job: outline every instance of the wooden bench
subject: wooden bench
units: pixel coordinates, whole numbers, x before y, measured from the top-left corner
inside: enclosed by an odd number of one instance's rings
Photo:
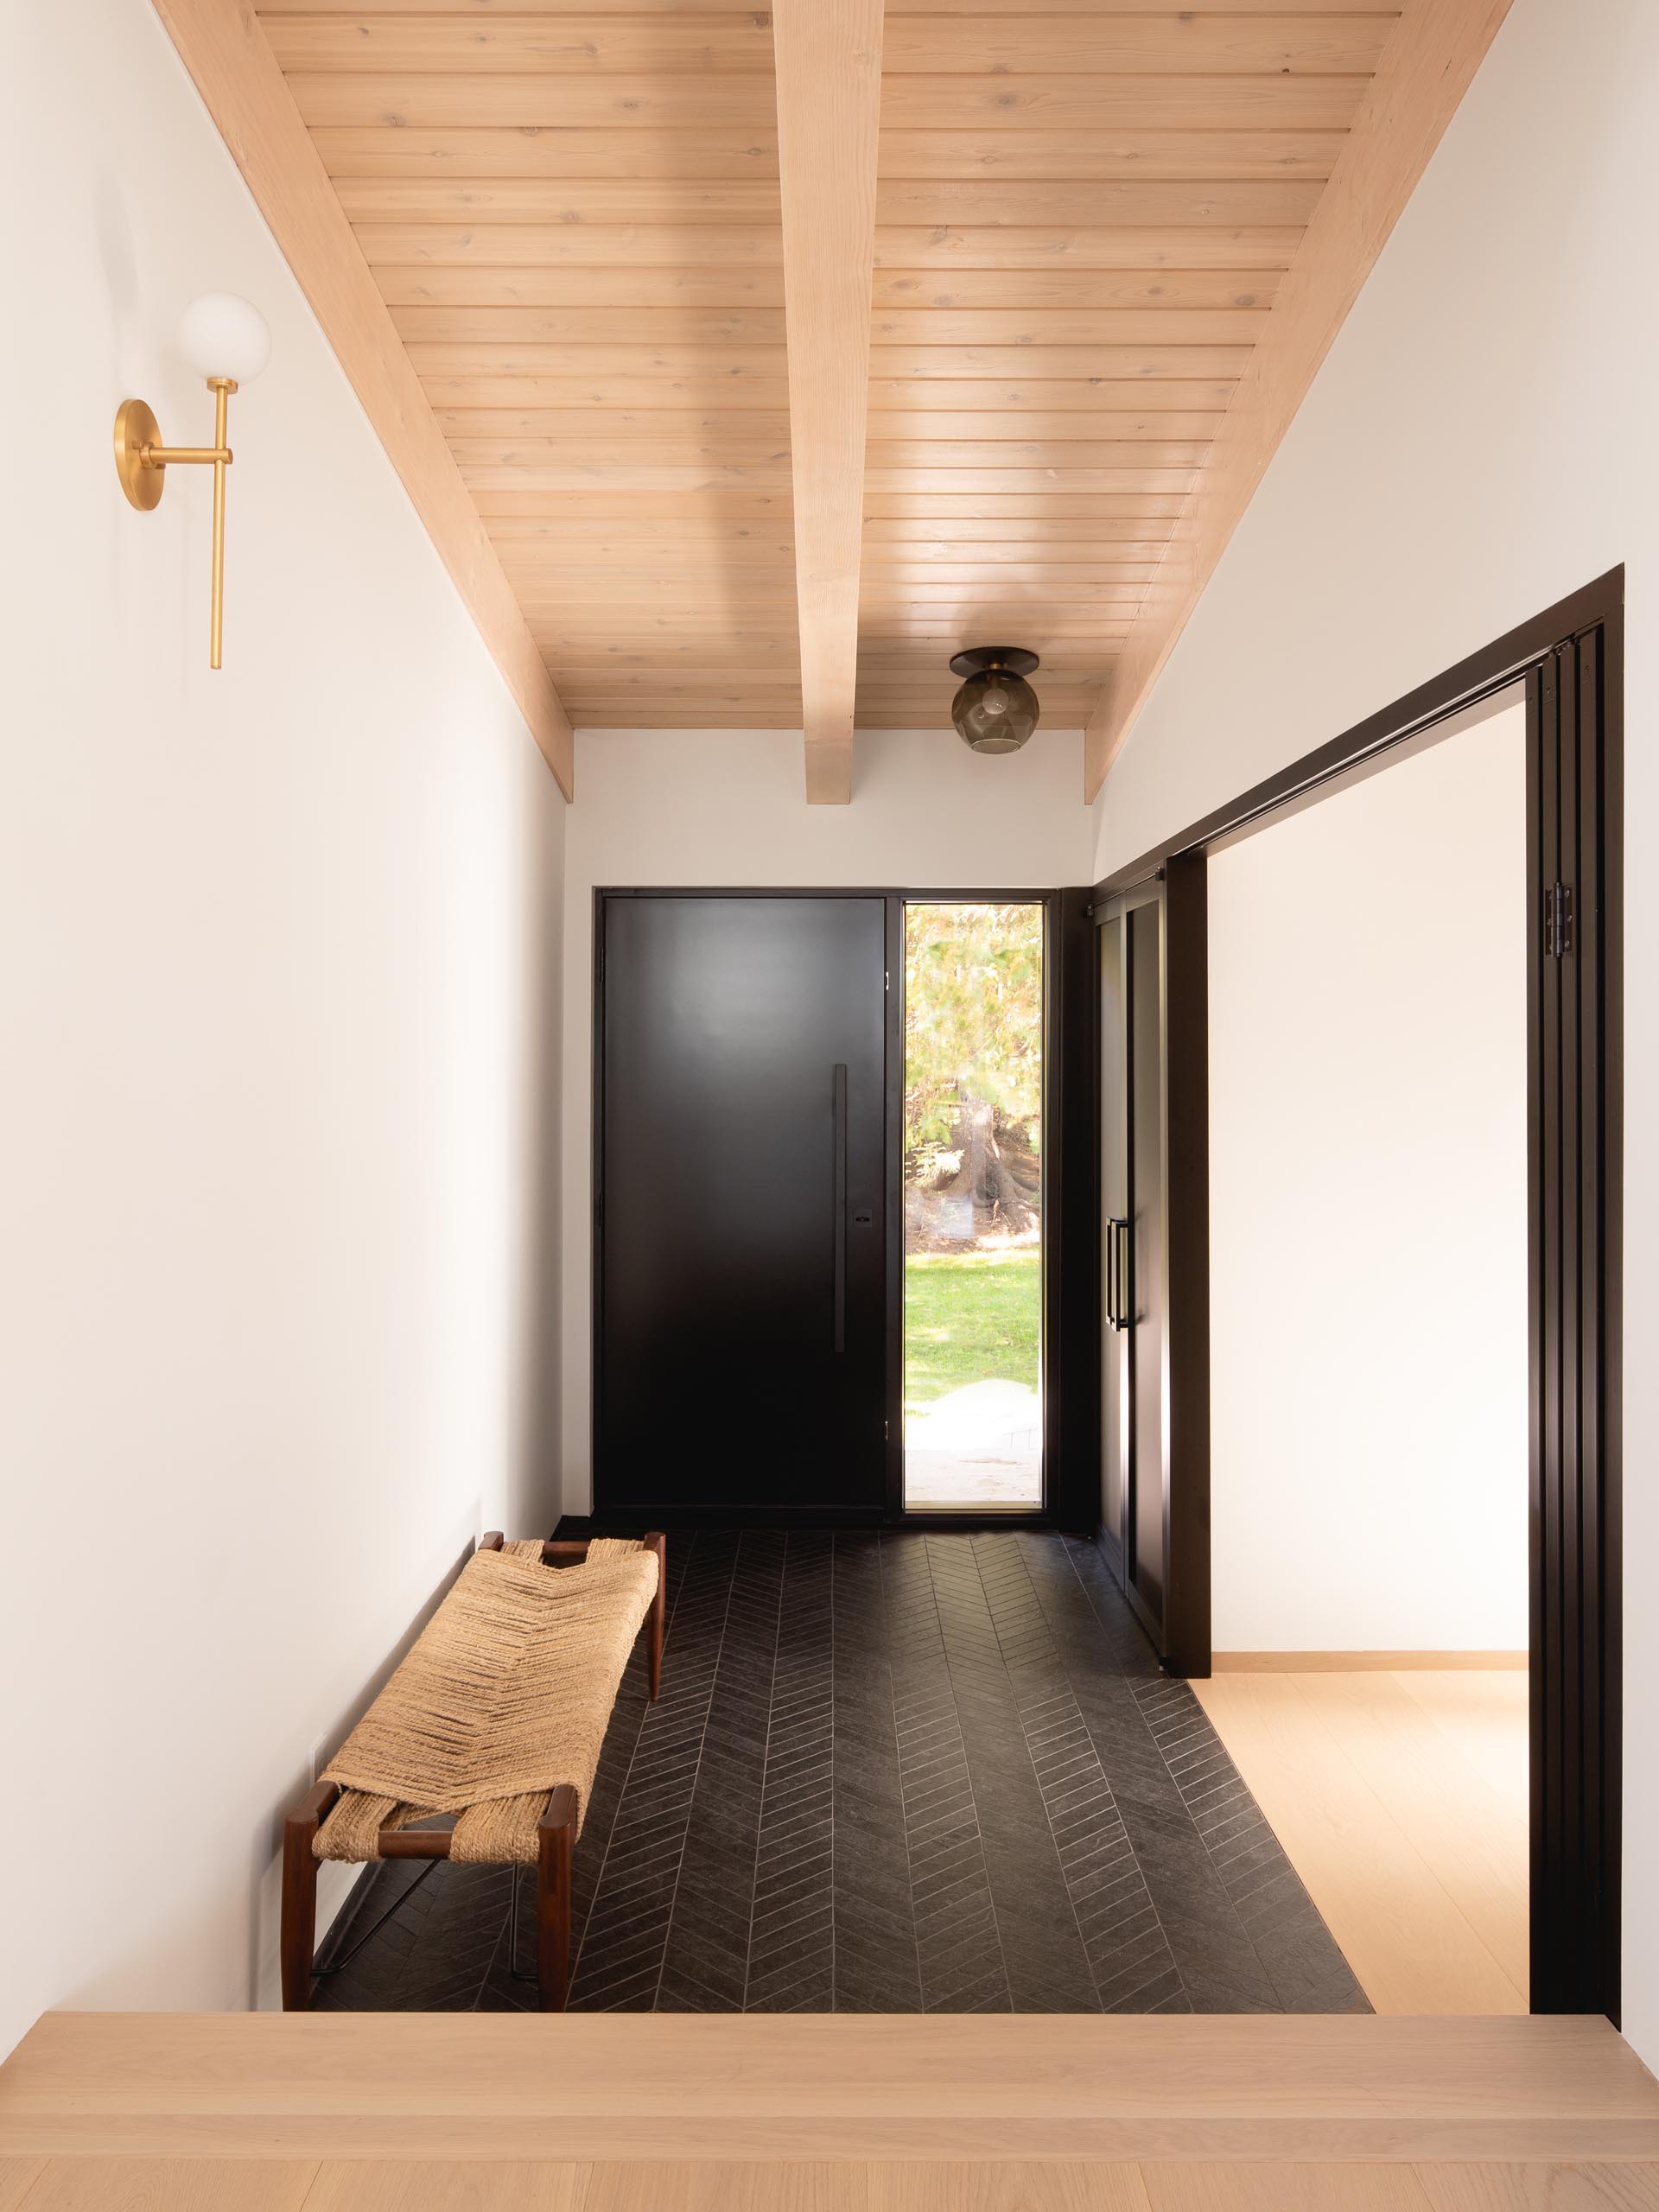
[[[316,1783],[284,1823],[280,1949],[283,2011],[304,2011],[310,2003],[315,1967],[318,1832],[343,1793],[338,1782],[326,1780]],[[537,1979],[541,2010],[562,2011],[565,2006],[569,1968],[571,1864],[580,1813],[575,1788],[564,1783],[552,1788],[536,1830]],[[446,1859],[451,1855],[449,1829],[397,1825],[381,1828],[376,1839],[375,1859]],[[659,1697],[665,1623],[666,1538],[654,1532],[642,1541],[657,1559],[657,1588],[646,1624],[650,1700]],[[571,1567],[586,1560],[589,1545],[584,1541],[547,1541],[541,1548],[542,1563],[556,1567]],[[504,1536],[498,1531],[482,1538],[478,1550],[500,1550]]]

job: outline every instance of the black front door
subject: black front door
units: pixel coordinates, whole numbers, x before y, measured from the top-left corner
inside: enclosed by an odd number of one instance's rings
[[[886,900],[880,896],[791,896],[607,893],[601,897],[595,1511],[604,1515],[721,1511],[880,1516],[885,1503]]]

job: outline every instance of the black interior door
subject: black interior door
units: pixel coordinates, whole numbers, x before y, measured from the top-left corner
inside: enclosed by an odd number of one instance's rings
[[[1174,860],[1160,876],[1115,898],[1098,909],[1101,1072],[1102,1326],[1101,1523],[1106,1552],[1160,1655],[1178,1675],[1210,1673],[1206,912],[1203,860]]]
[[[1102,930],[1103,1280],[1103,1521],[1116,1548],[1123,1578],[1161,1652],[1166,1581],[1168,1468],[1165,1419],[1165,1380],[1166,1267],[1163,1017],[1163,906],[1154,887],[1144,902],[1126,905]]]
[[[747,1511],[879,1517],[885,1503],[886,907],[883,897],[652,893],[602,896],[595,1509],[600,1513]]]

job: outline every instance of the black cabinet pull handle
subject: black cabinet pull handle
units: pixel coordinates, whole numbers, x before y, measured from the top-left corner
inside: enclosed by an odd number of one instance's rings
[[[1127,1233],[1131,1224],[1125,1217],[1109,1217],[1107,1221],[1107,1320],[1113,1330],[1122,1332],[1130,1325],[1125,1294],[1128,1271]]]
[[[846,1064],[835,1064],[832,1072],[833,1123],[834,1251],[834,1312],[833,1349],[838,1355],[845,1351],[847,1253],[847,1111],[848,1069]]]

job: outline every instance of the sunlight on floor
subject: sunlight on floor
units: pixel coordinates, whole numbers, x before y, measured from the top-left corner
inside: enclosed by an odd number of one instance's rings
[[[907,1505],[988,1503],[1037,1507],[1041,1500],[1041,1400],[1038,1392],[1025,1383],[988,1379],[957,1389],[921,1409],[907,1411],[906,1424],[906,1497]]]

